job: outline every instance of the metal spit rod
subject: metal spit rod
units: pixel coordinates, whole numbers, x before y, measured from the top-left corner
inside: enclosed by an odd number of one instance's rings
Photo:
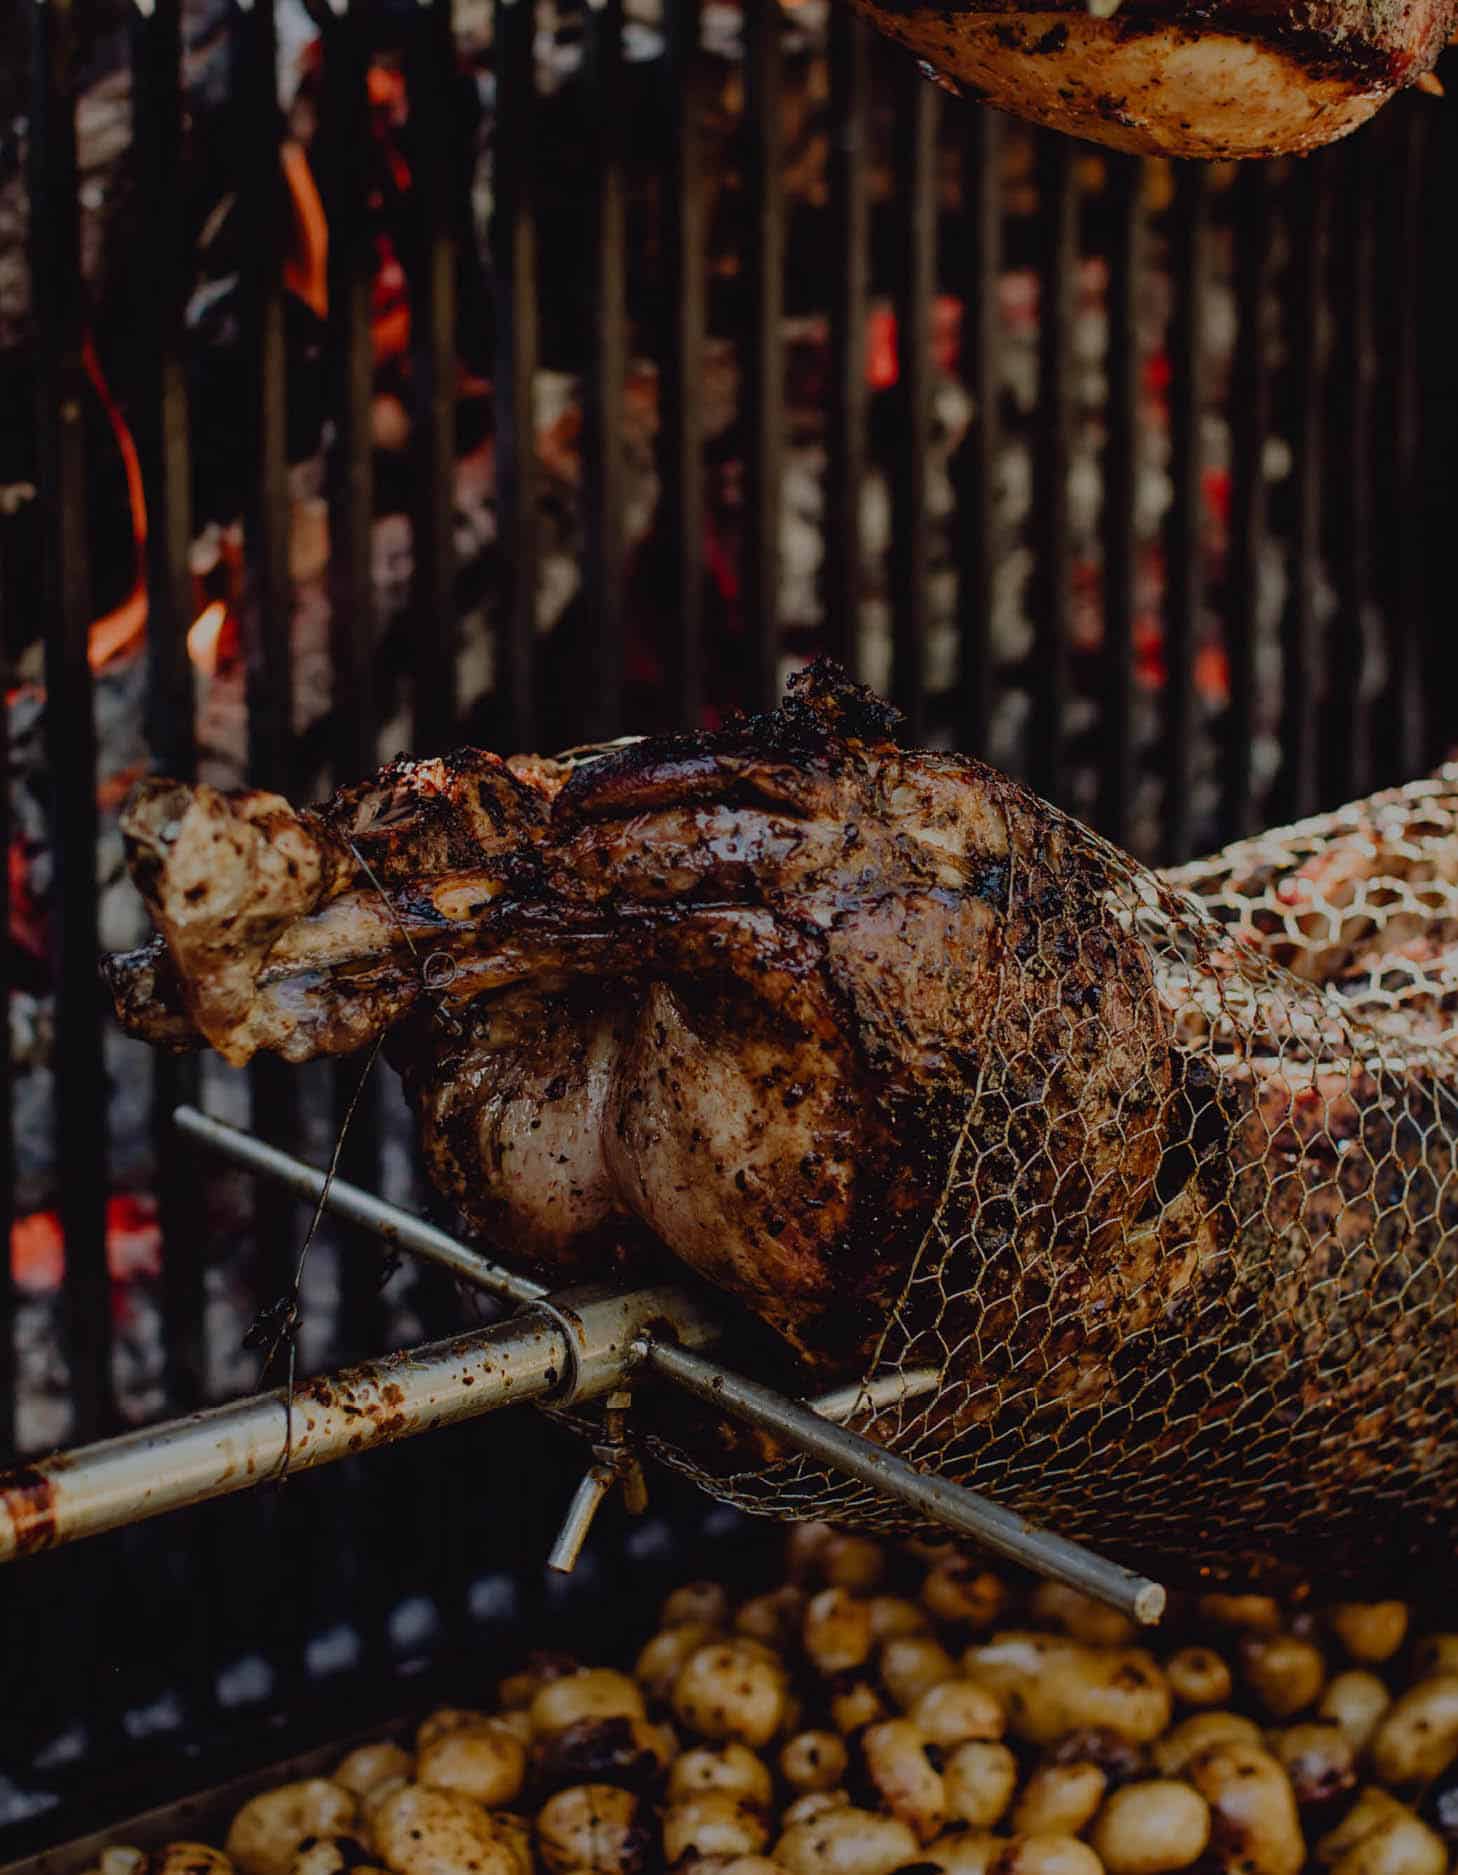
[[[1013,1560],[1116,1605],[1145,1625],[1159,1621],[1167,1598],[1161,1585],[1101,1559],[1077,1544],[1044,1531],[968,1489],[919,1472],[878,1445],[842,1428],[839,1422],[868,1406],[885,1407],[925,1395],[940,1379],[931,1368],[877,1376],[867,1382],[843,1387],[803,1406],[690,1350],[681,1333],[676,1342],[644,1338],[635,1353],[650,1370],[726,1413],[787,1440],[802,1451]],[[192,1107],[180,1107],[173,1118],[179,1131],[240,1164],[278,1179],[308,1201],[324,1199],[326,1208],[442,1265],[490,1292],[514,1298],[528,1292],[543,1298],[546,1289],[509,1271],[425,1221],[339,1179],[328,1182],[320,1170]],[[597,1476],[600,1466],[585,1476],[554,1553],[554,1566],[568,1567],[607,1488]]]
[[[882,1447],[821,1418],[817,1412],[681,1346],[655,1340],[641,1350],[646,1367],[724,1412],[775,1434],[807,1455],[899,1500],[902,1504],[1011,1560],[1118,1607],[1144,1626],[1159,1622],[1167,1598],[1163,1586],[1107,1561],[1068,1539],[1032,1525],[1017,1514],[939,1476],[920,1472]]]
[[[323,1172],[260,1139],[186,1104],[174,1110],[174,1130],[243,1168],[264,1175],[306,1201],[316,1204],[328,1185],[328,1212],[371,1233],[391,1246],[424,1257],[484,1291],[510,1302],[529,1303],[547,1296],[547,1286],[513,1272],[424,1219],[416,1216],[340,1178],[328,1182]]]
[[[280,1179],[297,1193],[511,1301],[526,1300],[526,1312],[506,1324],[308,1383],[295,1397],[290,1467],[307,1468],[376,1444],[529,1400],[575,1401],[601,1397],[643,1367],[711,1404],[1015,1561],[1096,1596],[1147,1624],[1159,1620],[1165,1599],[1162,1587],[943,1479],[926,1476],[871,1441],[701,1355],[720,1330],[695,1295],[668,1286],[619,1294],[593,1289],[550,1296],[447,1234],[358,1188],[324,1173],[186,1106],[174,1115],[178,1130],[241,1165]],[[276,1391],[0,1475],[0,1561],[264,1481],[282,1465],[288,1437],[284,1395]],[[595,1489],[575,1508],[583,1528],[603,1493]],[[908,1376],[900,1386],[907,1395],[922,1390],[924,1376]],[[844,1391],[833,1397],[836,1418],[845,1407]]]
[[[620,1294],[593,1289],[554,1296],[550,1312],[536,1307],[509,1321],[304,1382],[296,1389],[291,1408],[280,1388],[0,1473],[0,1562],[262,1484],[279,1475],[287,1452],[289,1470],[310,1469],[385,1443],[484,1415],[503,1406],[534,1400],[587,1401],[611,1392],[638,1359],[637,1348],[646,1330],[667,1320],[688,1343],[701,1347],[718,1335],[717,1325],[689,1294],[663,1285]]]

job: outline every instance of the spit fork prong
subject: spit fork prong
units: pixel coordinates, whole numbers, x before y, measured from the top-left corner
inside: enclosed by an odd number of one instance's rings
[[[916,1515],[1107,1602],[1147,1625],[1161,1618],[1164,1588],[1016,1515],[960,1485],[924,1472],[834,1420],[857,1408],[844,1389],[826,1400],[827,1414],[760,1385],[703,1356],[720,1331],[697,1293],[667,1288],[620,1293],[598,1290],[553,1295],[417,1217],[199,1112],[183,1106],[174,1115],[177,1130],[234,1162],[271,1177],[402,1249],[424,1256],[503,1300],[526,1304],[523,1314],[502,1326],[512,1357],[497,1343],[493,1384],[462,1398],[454,1377],[446,1378],[449,1403],[425,1385],[416,1416],[397,1425],[399,1435],[528,1397],[547,1405],[614,1394],[637,1366],[902,1503]],[[269,1471],[258,1462],[282,1434],[283,1396],[269,1395],[78,1451],[0,1477],[0,1559],[263,1481]],[[595,1473],[622,1474],[599,1459],[578,1492],[552,1557],[573,1558],[607,1489]],[[914,1396],[928,1389],[929,1374],[871,1381],[865,1400]],[[246,1424],[254,1470],[241,1477],[229,1437]],[[331,1437],[318,1439],[306,1464],[344,1456],[351,1446]],[[536,1384],[520,1388],[505,1370],[524,1357],[537,1375]],[[316,1400],[355,1377],[347,1375],[309,1383]],[[498,1331],[451,1345],[468,1358]],[[538,1372],[540,1347],[551,1346],[557,1366]],[[441,1352],[425,1348],[404,1359],[419,1362]],[[355,1371],[376,1381],[381,1364]]]

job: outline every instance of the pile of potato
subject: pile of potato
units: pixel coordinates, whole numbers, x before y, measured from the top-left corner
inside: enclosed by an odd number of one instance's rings
[[[349,1753],[330,1775],[257,1795],[234,1817],[223,1851],[182,1842],[146,1858],[146,1875],[655,1875],[1171,1875],[1186,1868],[1208,1875],[1445,1875],[1458,1826],[1458,1632],[1411,1635],[1406,1603],[1337,1604],[1317,1614],[1260,1596],[1205,1595],[1144,1645],[1124,1617],[1056,1585],[1023,1585],[946,1549],[895,1553],[821,1526],[800,1526],[789,1538],[787,1580],[735,1607],[720,1584],[696,1581],[673,1592],[629,1673],[544,1654],[502,1681],[485,1709],[434,1711],[412,1741],[371,1743]],[[111,1848],[97,1875],[143,1875],[141,1851]]]

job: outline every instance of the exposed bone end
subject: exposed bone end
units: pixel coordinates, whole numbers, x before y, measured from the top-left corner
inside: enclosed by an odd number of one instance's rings
[[[254,1051],[243,1032],[260,972],[274,942],[290,923],[310,913],[349,878],[354,862],[317,822],[299,815],[278,795],[254,791],[225,794],[205,784],[185,785],[158,778],[140,783],[120,818],[130,871],[166,944],[189,1016],[209,1042],[237,1066]]]
[[[1134,153],[1214,159],[1260,157],[1307,152],[1347,135],[1436,60],[1453,13],[1447,0],[1415,0],[1400,10],[1398,31],[1381,38],[1365,11],[1342,0],[1319,0],[1296,24],[1283,8],[1234,14],[1222,28],[1222,5],[1203,8],[1186,23],[1165,0],[1126,0],[1109,16],[1103,7],[1005,4],[982,0],[947,8],[910,4],[905,0],[854,0],[861,12],[952,84],[996,107],[1078,137]]]
[[[177,1053],[193,1051],[203,1046],[203,1039],[187,1010],[181,989],[167,953],[165,942],[159,937],[131,952],[109,955],[101,964],[101,978],[111,997],[117,1022],[125,1033],[167,1051]]]

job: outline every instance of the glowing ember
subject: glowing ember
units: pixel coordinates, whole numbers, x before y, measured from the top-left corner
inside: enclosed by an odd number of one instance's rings
[[[210,677],[216,674],[219,661],[219,651],[223,628],[227,620],[228,610],[225,601],[217,600],[207,605],[190,627],[187,636],[188,655],[195,666]]]
[[[161,1241],[154,1202],[146,1196],[121,1193],[108,1197],[106,1217],[107,1261],[110,1278],[117,1283],[158,1276],[161,1270]],[[64,1273],[64,1241],[57,1212],[45,1209],[17,1219],[11,1227],[11,1276],[17,1288],[33,1295],[58,1289]]]

